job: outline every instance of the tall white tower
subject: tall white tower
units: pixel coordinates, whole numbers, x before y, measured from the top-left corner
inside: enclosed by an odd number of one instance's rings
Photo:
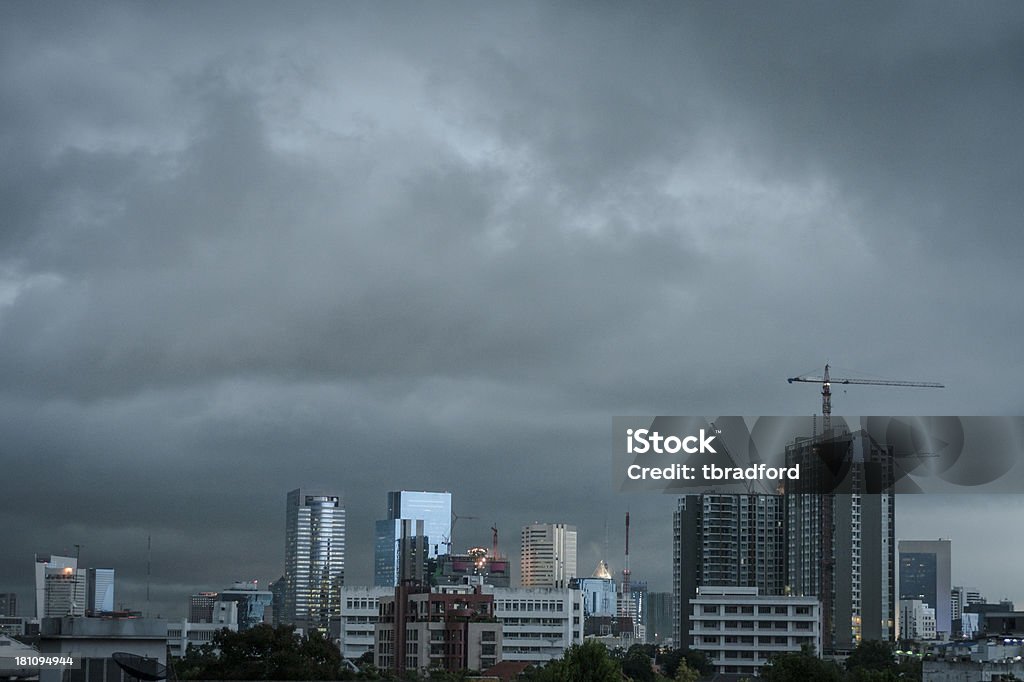
[[[523,587],[547,587],[564,588],[568,587],[570,580],[577,577],[577,532],[575,526],[559,523],[535,523],[523,527],[521,538],[521,582]]]

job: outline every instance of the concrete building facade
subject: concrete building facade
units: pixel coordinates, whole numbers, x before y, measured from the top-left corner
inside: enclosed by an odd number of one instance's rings
[[[375,655],[377,668],[400,674],[438,668],[450,671],[487,669],[502,660],[502,626],[495,617],[493,595],[483,593],[478,586],[445,586],[433,591],[399,585],[392,596],[380,598],[378,622],[375,626]]]
[[[773,655],[789,652],[799,652],[805,644],[821,652],[822,640],[821,613],[820,601],[814,597],[761,596],[756,587],[702,586],[690,603],[691,608],[690,647],[706,654],[716,673],[755,677]]]
[[[494,601],[494,614],[502,627],[501,660],[540,664],[562,658],[569,646],[582,643],[584,634],[583,595],[579,590],[563,588],[489,588],[485,586],[482,591],[493,594]]]

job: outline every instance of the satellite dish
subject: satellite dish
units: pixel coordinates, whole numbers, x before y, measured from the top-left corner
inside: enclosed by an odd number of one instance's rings
[[[110,656],[120,668],[131,677],[149,682],[155,682],[166,679],[168,675],[168,668],[157,659],[124,652],[115,652]]]

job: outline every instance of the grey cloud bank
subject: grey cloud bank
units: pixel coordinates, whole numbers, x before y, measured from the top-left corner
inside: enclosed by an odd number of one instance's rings
[[[0,588],[28,590],[30,555],[84,545],[83,560],[117,567],[121,599],[137,605],[144,592],[146,536],[154,537],[154,603],[165,612],[181,608],[186,591],[282,573],[284,492],[313,481],[344,491],[349,511],[349,583],[370,581],[373,520],[383,515],[385,490],[403,488],[452,490],[456,512],[482,517],[459,525],[467,542],[486,543],[493,520],[513,554],[520,525],[534,520],[574,522],[581,529],[581,571],[605,558],[619,562],[622,514],[632,510],[635,578],[669,589],[671,497],[613,494],[607,437],[612,414],[809,414],[819,409],[815,391],[782,381],[830,360],[882,376],[944,381],[941,393],[862,388],[835,395],[836,410],[850,414],[1022,414],[1021,384],[1008,374],[1019,362],[1023,156],[1024,12],[1019,4],[697,5],[323,5],[319,4],[29,5],[0,6],[0,461],[4,484]],[[1020,515],[1019,497],[952,502],[900,499],[897,530],[902,537],[953,537],[954,577],[995,592],[1010,576],[965,560],[993,550],[971,527],[990,513]]]

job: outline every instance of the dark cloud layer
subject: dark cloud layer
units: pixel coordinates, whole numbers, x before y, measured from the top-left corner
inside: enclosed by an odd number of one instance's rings
[[[1024,324],[1020,303],[1024,14],[1018,4],[696,5],[432,6],[200,4],[156,6],[112,3],[101,6],[10,4],[0,7],[0,464],[4,486],[0,586],[29,595],[29,555],[83,546],[86,562],[117,567],[122,598],[137,605],[145,593],[146,539],[152,536],[153,608],[176,615],[188,591],[282,573],[284,492],[313,482],[344,490],[350,515],[349,581],[369,582],[372,522],[384,513],[384,492],[399,488],[452,490],[465,542],[487,543],[493,521],[514,556],[519,526],[535,519],[578,524],[585,572],[604,555],[616,566],[625,509],[633,511],[633,576],[669,590],[672,498],[615,496],[610,486],[608,428],[613,414],[805,414],[818,409],[815,391],[782,380],[830,361],[883,376],[945,381],[946,391],[856,390],[836,394],[836,410],[850,414],[1020,414],[1021,386],[1012,377]],[[956,580],[1021,599],[1011,576],[966,561],[990,550],[968,521],[992,513],[1019,514],[1019,498],[901,501],[900,535],[954,537]]]

